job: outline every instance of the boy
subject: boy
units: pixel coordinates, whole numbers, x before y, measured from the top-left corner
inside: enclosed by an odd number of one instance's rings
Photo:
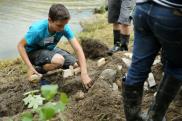
[[[82,49],[79,43],[76,38],[75,38],[73,33],[68,24],[69,20],[70,20],[70,16],[69,12],[65,6],[61,4],[53,4],[49,10],[48,19],[40,21],[36,23],[32,24],[25,36],[18,44],[18,49],[21,57],[28,67],[28,73],[29,77],[34,74],[40,75],[40,73],[42,73],[56,69],[61,67],[66,68],[67,68],[71,65],[75,67],[77,66],[76,58],[71,55],[65,51],[58,48],[56,46],[62,36],[65,36],[68,40],[75,52],[78,58],[78,60],[81,70],[81,79],[86,89],[89,89],[92,85],[92,81],[89,76],[87,72],[87,69],[85,57]],[[35,69],[34,66],[40,68]]]

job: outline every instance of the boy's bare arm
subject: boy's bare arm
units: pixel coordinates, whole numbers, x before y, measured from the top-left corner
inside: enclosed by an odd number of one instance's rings
[[[36,74],[39,74],[34,68],[29,59],[25,49],[25,45],[27,44],[25,39],[22,39],[18,44],[18,46],[17,47],[21,57],[25,63],[28,67],[29,71],[31,71]]]
[[[81,46],[76,38],[75,38],[70,42],[71,44],[71,45],[75,52],[78,58],[79,63],[81,71],[81,77],[82,81],[86,88],[87,89],[91,87],[92,86],[91,82],[92,84],[92,81],[88,74],[87,69],[86,61],[84,53],[81,47]]]

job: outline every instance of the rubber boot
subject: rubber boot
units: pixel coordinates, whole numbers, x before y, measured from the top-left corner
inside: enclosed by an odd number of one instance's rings
[[[122,51],[128,51],[128,47],[130,35],[128,35],[120,34],[121,38],[120,36],[121,39],[121,43],[120,41],[121,44],[120,49]]]
[[[109,48],[108,54],[111,55],[116,52],[119,51],[120,51],[120,43],[121,45],[120,40],[120,30],[113,30],[114,40],[114,45],[110,50]]]
[[[142,117],[140,116],[141,110],[141,106],[143,94],[143,84],[131,85],[125,85],[123,82],[122,87],[123,101],[124,105],[124,109],[126,120],[127,121],[143,121]]]
[[[146,121],[163,121],[166,119],[162,117],[164,117],[167,110],[171,102],[174,98],[175,96],[178,92],[181,86],[182,82],[182,81],[178,80],[175,78],[171,76],[165,76],[161,82],[158,89],[156,96],[148,112],[148,120]]]

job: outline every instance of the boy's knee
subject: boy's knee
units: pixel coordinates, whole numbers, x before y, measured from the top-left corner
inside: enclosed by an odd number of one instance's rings
[[[61,65],[63,65],[65,60],[63,56],[59,54],[55,54],[52,59],[51,62],[51,63]]]

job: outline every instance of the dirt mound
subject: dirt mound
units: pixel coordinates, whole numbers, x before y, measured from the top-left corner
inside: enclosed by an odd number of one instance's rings
[[[22,101],[23,97],[23,93],[27,92],[27,91],[32,89],[30,85],[30,84],[26,83],[29,81],[22,81],[16,80],[16,82],[9,83],[5,84],[2,84],[0,87],[0,112],[1,116],[11,116],[21,112],[24,110],[24,106]]]
[[[82,47],[85,54],[86,58],[95,59],[99,57],[102,57],[107,56],[108,48],[106,44],[99,42],[99,40],[96,40],[88,38],[89,39],[82,39],[81,42]]]
[[[121,96],[119,91],[112,91],[112,89],[109,84],[105,81],[101,79],[99,79],[95,84],[92,89],[90,89],[88,93],[86,95],[84,100],[76,101],[72,103],[69,107],[73,107],[72,108],[68,108],[68,112],[70,112],[69,116],[70,115],[72,115],[68,118],[73,119],[73,121],[121,121],[123,117],[121,110],[122,106]]]
[[[82,85],[80,82],[80,76],[78,75],[64,79],[58,74],[47,77],[45,79],[52,81],[54,85],[55,83],[59,85],[59,89],[67,93],[70,98],[70,102],[67,109],[64,113],[65,121],[125,121],[123,109],[121,90],[113,90],[113,82],[121,79],[125,72],[127,72],[127,67],[124,63],[121,58],[126,57],[124,52],[118,52],[110,56],[106,56],[106,64],[98,68],[96,61],[88,59],[87,61],[88,65],[88,70],[91,78],[95,81],[94,85],[88,92],[84,94],[84,98],[80,100],[76,100],[75,96],[78,91],[83,91]],[[22,99],[24,98],[22,94],[28,91],[40,88],[39,84],[35,84],[29,83],[26,77],[24,72],[21,72],[22,68],[22,63],[18,63],[10,66],[5,67],[0,70],[0,114],[0,121],[8,121],[7,117],[12,117],[13,121],[20,121],[20,114],[27,111],[27,108],[23,105]],[[182,108],[181,101],[182,93],[180,92],[175,101],[171,104],[169,109],[167,113],[167,119],[170,121],[177,121],[181,119],[182,115]],[[153,99],[153,95],[156,90],[154,89],[149,89],[149,91],[145,91],[143,101],[142,108],[145,112],[148,109],[152,99]],[[160,63],[152,66],[152,71],[157,83],[158,83],[162,76],[162,66]],[[100,76],[103,71],[109,69],[116,70],[116,74],[113,80],[109,80],[105,78],[107,76]],[[99,47],[95,45],[87,48],[97,47],[93,49],[98,49]],[[60,121],[59,116],[57,116],[54,121]],[[122,65],[122,68],[119,72],[118,65]],[[100,54],[98,57],[103,54]]]

